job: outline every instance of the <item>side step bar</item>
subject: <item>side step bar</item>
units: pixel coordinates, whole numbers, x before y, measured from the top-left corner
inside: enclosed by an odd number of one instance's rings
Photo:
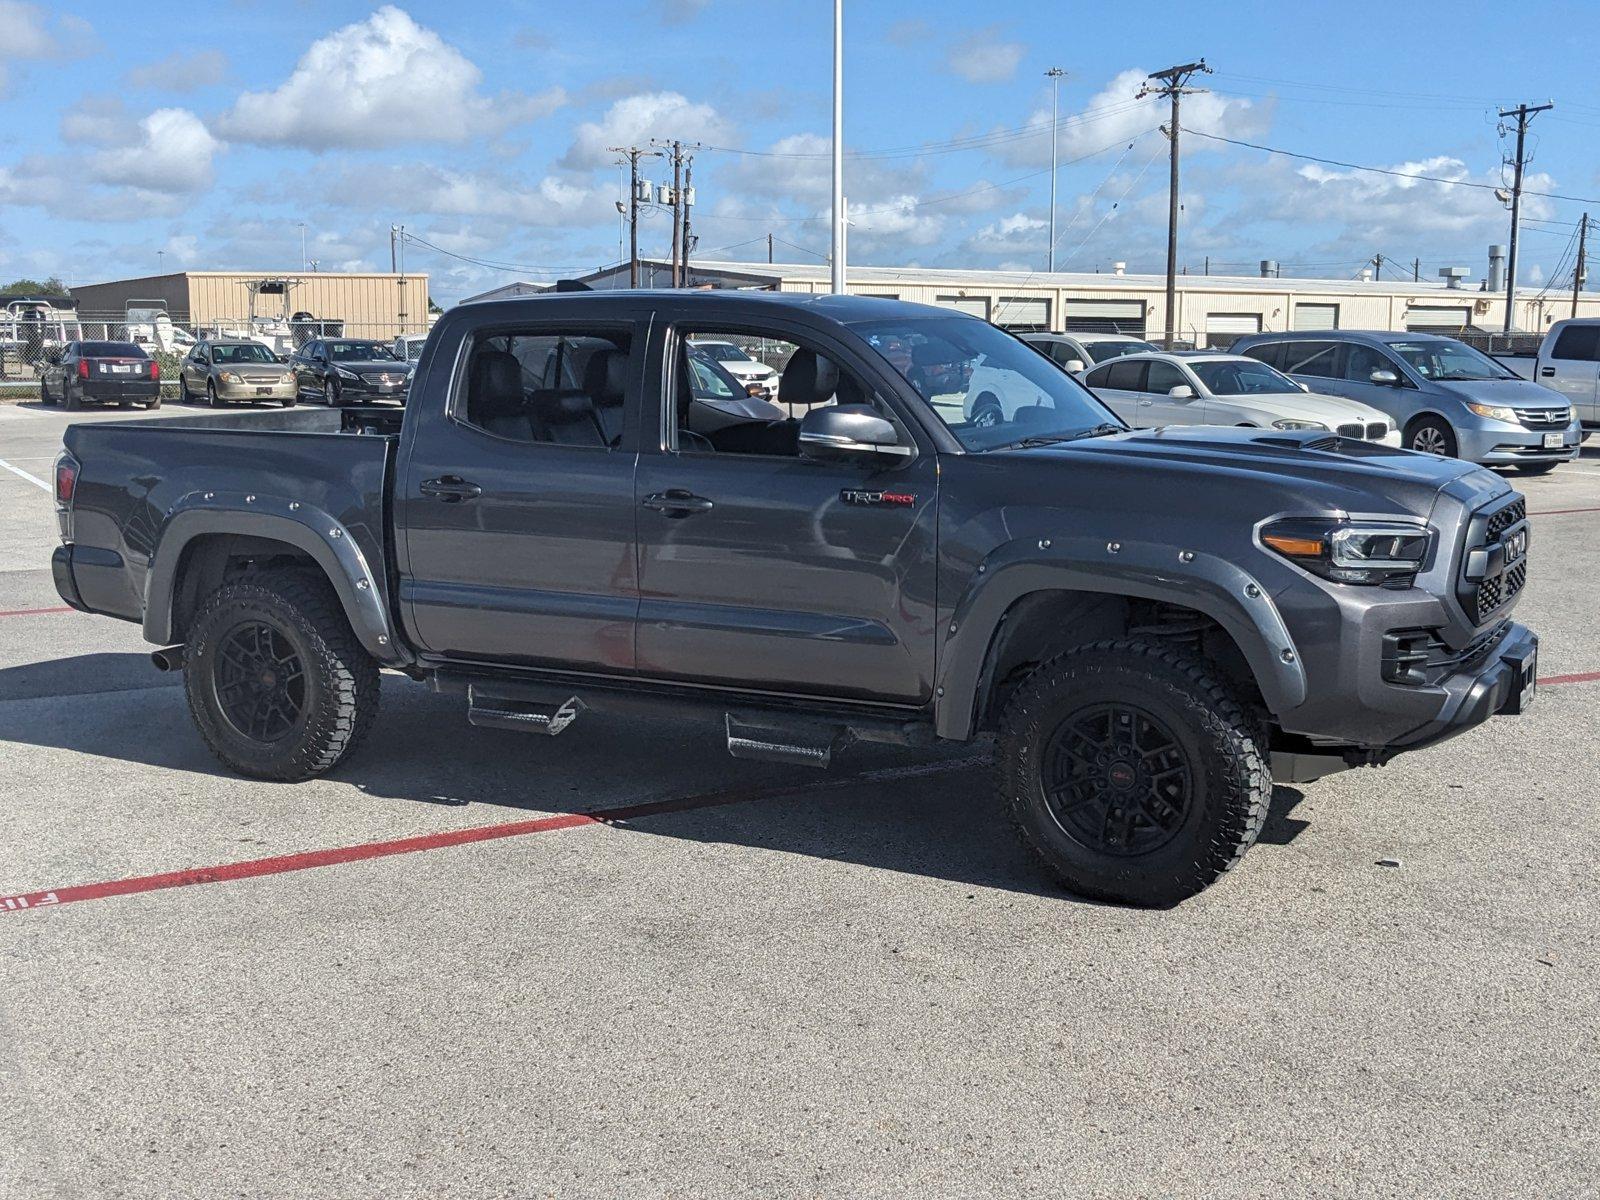
[[[750,724],[727,712],[724,716],[728,752],[733,758],[778,762],[793,765],[827,769],[835,752],[842,749],[855,738],[845,725],[830,726],[810,722],[780,726]]]
[[[555,736],[562,732],[586,710],[583,701],[575,695],[556,705],[535,703],[508,698],[482,695],[475,686],[468,686],[468,722],[475,727],[504,729]]]

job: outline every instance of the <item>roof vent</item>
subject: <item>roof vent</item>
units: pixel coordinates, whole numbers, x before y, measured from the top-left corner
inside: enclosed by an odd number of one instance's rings
[[[1440,268],[1438,273],[1446,282],[1447,289],[1458,290],[1462,287],[1462,283],[1470,273],[1470,268],[1457,266]]]

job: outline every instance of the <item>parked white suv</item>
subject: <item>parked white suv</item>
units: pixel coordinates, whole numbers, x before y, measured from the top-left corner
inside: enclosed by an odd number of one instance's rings
[[[779,376],[775,370],[751,357],[747,352],[732,341],[691,339],[692,346],[717,362],[749,390],[752,385],[760,389],[749,393],[763,399],[777,400],[779,388]]]
[[[1120,357],[1084,372],[1079,378],[1132,427],[1195,424],[1257,427],[1284,430],[1319,430],[1399,448],[1402,436],[1385,414],[1369,406],[1346,399],[1310,393],[1281,372],[1254,359],[1230,354],[1184,354],[1151,353]]]
[[[1021,333],[1023,340],[1041,351],[1069,372],[1076,373],[1113,358],[1134,353],[1153,352],[1158,349],[1155,345],[1141,338],[1129,335],[1109,333],[1040,333]]]

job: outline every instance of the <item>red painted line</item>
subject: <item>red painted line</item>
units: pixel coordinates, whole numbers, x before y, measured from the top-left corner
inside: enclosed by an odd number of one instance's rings
[[[1539,678],[1537,682],[1539,686],[1547,686],[1600,681],[1600,671],[1596,671]]]
[[[0,618],[71,612],[76,611],[66,605],[40,608],[13,610],[0,610]]]
[[[779,799],[867,783],[941,774],[975,764],[979,759],[969,758],[902,769],[862,773],[848,777],[781,788],[730,790],[577,813],[434,833],[403,838],[128,878],[0,897],[0,912],[12,912],[202,884],[240,880],[599,824],[615,824],[644,817],[758,801]]]
[[[1600,512],[1600,507],[1587,507],[1559,510],[1548,510],[1529,512],[1527,516],[1548,516]]]

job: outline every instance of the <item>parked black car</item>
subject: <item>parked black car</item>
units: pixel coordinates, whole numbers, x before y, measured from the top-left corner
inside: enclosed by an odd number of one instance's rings
[[[51,561],[58,591],[72,607],[140,622],[164,669],[183,669],[191,712],[205,741],[226,766],[255,778],[303,780],[339,764],[376,718],[381,666],[462,696],[472,724],[558,735],[590,709],[715,717],[734,756],[824,767],[852,738],[918,746],[998,734],[997,799],[1047,866],[1080,893],[1161,906],[1198,892],[1235,864],[1261,831],[1275,777],[1297,784],[1352,765],[1376,765],[1522,708],[1535,696],[1538,638],[1511,617],[1528,574],[1526,502],[1499,476],[1470,464],[1311,432],[1195,427],[1131,432],[1074,378],[992,324],[949,310],[869,298],[756,292],[577,292],[462,305],[443,315],[422,354],[413,402],[402,408],[72,425],[55,476],[63,542]],[[780,405],[805,416],[711,422],[691,383],[693,338],[737,335],[787,344]],[[910,378],[914,365],[940,364],[951,382],[979,363],[992,386],[1028,398],[983,427],[957,402],[929,402]],[[579,382],[539,370],[582,350]]]
[[[67,410],[77,410],[88,404],[116,404],[124,408],[138,404],[148,408],[160,408],[159,365],[133,342],[75,341],[69,343],[59,352],[49,352],[46,366],[39,377],[40,399],[45,404],[61,403]]]
[[[309,340],[289,360],[299,398],[319,399],[330,405],[352,402],[365,403],[379,399],[404,400],[409,385],[411,365],[398,357],[389,345],[376,341],[338,338]]]

